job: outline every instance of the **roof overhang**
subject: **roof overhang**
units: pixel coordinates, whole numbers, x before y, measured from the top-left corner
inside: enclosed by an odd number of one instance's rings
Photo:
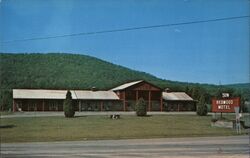
[[[167,101],[187,101],[194,102],[194,100],[188,95],[184,92],[163,92],[162,95],[163,99]]]
[[[66,98],[66,96],[67,90],[53,90],[35,89],[13,89],[13,99],[62,99],[62,100]],[[70,90],[72,97],[72,99],[89,100],[119,100],[119,98],[114,92],[110,91],[98,91],[80,90]]]

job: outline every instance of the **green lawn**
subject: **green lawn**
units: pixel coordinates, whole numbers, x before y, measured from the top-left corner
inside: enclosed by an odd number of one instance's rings
[[[1,142],[25,142],[48,141],[78,140],[112,139],[137,138],[152,138],[175,137],[183,137],[206,136],[217,136],[234,135],[235,131],[228,129],[212,127],[210,124],[211,116],[202,117],[194,115],[180,115],[176,116],[168,115],[159,115],[155,116],[146,117],[126,116],[121,116],[121,119],[117,120],[113,120],[106,116],[91,116],[71,118],[72,119],[61,117],[49,117],[17,118],[1,118],[1,125],[11,125],[14,127],[6,128],[0,128],[1,136]]]
[[[0,116],[6,115],[10,115],[14,113],[10,111],[0,111]]]

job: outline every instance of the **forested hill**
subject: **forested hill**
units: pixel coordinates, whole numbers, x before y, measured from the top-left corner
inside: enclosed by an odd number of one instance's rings
[[[250,83],[240,83],[238,84],[234,84],[224,85],[224,87],[226,87],[230,89],[230,88],[236,90],[234,91],[238,91],[238,95],[240,93],[245,99],[246,97],[249,102],[250,100]]]
[[[145,80],[163,88],[169,87],[172,91],[185,91],[195,99],[199,99],[200,95],[204,94],[208,103],[212,95],[216,95],[218,89],[222,88],[214,85],[188,83],[165,80],[160,79],[147,73],[133,70],[117,65],[92,57],[84,55],[52,53],[46,54],[12,54],[0,53],[0,84],[1,88],[0,95],[0,106],[2,106],[4,102],[10,102],[7,104],[11,104],[11,90],[14,88],[43,89],[90,89],[95,86],[97,89],[106,90],[126,82],[136,80]],[[234,91],[232,87],[226,87],[230,91]]]
[[[250,83],[241,83],[237,84],[231,84],[225,85],[225,86],[238,89],[249,89],[250,87]]]
[[[142,72],[136,71],[117,65],[92,57],[84,55],[51,53],[49,54],[5,54],[1,53],[0,56],[1,88],[36,88],[59,89],[90,89],[91,87],[95,87],[99,89],[109,89],[115,86],[129,81],[136,80],[146,80],[154,83],[161,87],[174,86],[180,85],[181,83],[162,80],[155,77],[149,74]]]

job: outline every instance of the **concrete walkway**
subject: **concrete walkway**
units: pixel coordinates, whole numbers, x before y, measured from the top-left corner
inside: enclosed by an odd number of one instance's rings
[[[8,115],[4,115],[0,116],[0,118],[7,118],[24,117],[40,117],[57,116],[64,116],[64,112],[16,112]],[[75,116],[83,116],[100,115],[110,115],[114,114],[125,115],[133,115],[137,114],[133,111],[134,112],[129,112],[113,111],[109,111],[107,112],[77,112],[76,111]],[[197,113],[195,112],[149,112],[146,114],[151,115],[194,115]]]

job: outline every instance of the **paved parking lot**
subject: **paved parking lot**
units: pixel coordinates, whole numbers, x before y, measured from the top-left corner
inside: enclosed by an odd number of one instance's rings
[[[245,136],[214,137],[186,138],[175,138],[153,139],[141,139],[119,140],[109,140],[87,141],[52,142],[26,143],[9,143],[1,145],[1,157],[6,158],[39,158],[44,157],[48,158],[51,157],[78,158],[83,157],[90,158],[105,158],[128,157],[146,157],[150,158],[154,157],[161,158],[221,158],[249,158],[249,136],[245,135]]]

